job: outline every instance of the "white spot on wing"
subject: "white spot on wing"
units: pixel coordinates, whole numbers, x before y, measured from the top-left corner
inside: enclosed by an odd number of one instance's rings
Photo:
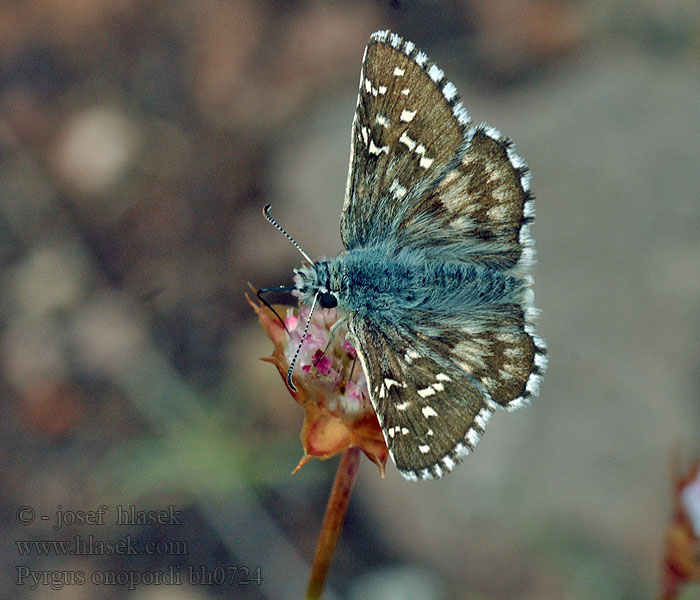
[[[410,91],[410,89],[408,88],[403,88],[401,92],[402,95],[409,95]]]
[[[444,76],[444,72],[435,65],[433,64],[430,68],[428,72],[429,75],[432,80],[437,83],[441,81]]]
[[[436,376],[437,381],[442,381],[447,382],[451,381],[451,378],[445,374],[443,373],[438,373]]]
[[[539,377],[533,377],[531,376],[526,385],[526,389],[530,394],[535,395],[539,395],[540,379]]]
[[[405,70],[398,67],[395,67],[393,74],[395,76],[402,76],[405,74]]]
[[[427,405],[421,409],[421,410],[425,418],[433,417],[438,416],[438,414],[431,406]]]
[[[385,378],[384,380],[384,384],[386,385],[387,390],[389,390],[390,389],[392,385],[405,388],[406,387],[406,383],[402,383],[393,379],[389,378]]]
[[[400,119],[404,122],[408,122],[412,121],[415,116],[417,111],[412,111],[404,109],[401,114]]]
[[[398,141],[406,145],[410,151],[413,151],[416,146],[416,142],[409,137],[405,131],[404,131]]]
[[[491,413],[488,409],[482,408],[479,412],[475,417],[475,421],[479,426],[483,430],[484,430],[490,418]]]
[[[400,199],[404,197],[407,192],[407,188],[399,184],[398,180],[394,179],[389,189],[390,192],[393,193],[396,198]],[[405,358],[406,362],[410,364],[414,358],[418,358],[420,355],[417,353],[415,353],[415,357],[411,354],[412,350],[410,350],[406,353]]]
[[[443,89],[443,94],[448,101],[451,101],[457,94],[457,90],[455,86],[450,82],[448,82]]]
[[[419,390],[417,390],[418,395],[424,398],[434,395],[436,393],[432,386]]]
[[[521,397],[519,397],[512,401],[506,406],[506,410],[510,411],[509,412],[525,406],[529,403],[526,401]]]
[[[421,445],[418,447],[420,452],[424,454],[428,453],[430,450],[430,446],[426,445]]]
[[[389,147],[387,146],[378,147],[374,142],[374,140],[370,140],[369,153],[379,155],[384,151],[387,155],[389,152]]]
[[[395,404],[395,408],[400,411],[404,411],[411,405],[411,401],[404,401],[406,402]]]
[[[427,158],[422,156],[419,163],[422,168],[427,169],[433,164],[434,160],[434,159]]]
[[[463,125],[468,125],[470,122],[470,118],[468,113],[461,102],[458,102],[453,108],[453,113],[459,122]]]

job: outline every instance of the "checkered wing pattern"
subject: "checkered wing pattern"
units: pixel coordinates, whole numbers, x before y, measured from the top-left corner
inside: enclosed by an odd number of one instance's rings
[[[513,410],[529,403],[531,396],[538,393],[541,379],[547,365],[546,349],[543,341],[531,329],[521,308],[513,305],[490,306],[489,315],[452,317],[449,324],[437,325],[424,313],[410,315],[411,326],[370,318],[350,319],[350,337],[358,351],[369,385],[370,395],[380,420],[392,458],[407,479],[427,479],[439,477],[448,472],[472,450],[480,438],[493,411],[498,408]]]
[[[443,72],[409,41],[405,41],[395,34],[384,31],[373,35],[365,51],[356,111],[352,128],[351,159],[341,224],[341,235],[346,249],[368,246],[394,235],[402,212],[436,185],[442,176],[458,163],[465,150],[470,121],[454,85],[445,78]]]
[[[440,357],[442,342],[436,339],[422,338],[393,324],[371,319],[351,320],[349,337],[356,347],[370,386],[370,393],[393,460],[404,477],[413,480],[437,478],[452,470],[476,445],[493,411],[479,381],[467,376],[455,363]]]

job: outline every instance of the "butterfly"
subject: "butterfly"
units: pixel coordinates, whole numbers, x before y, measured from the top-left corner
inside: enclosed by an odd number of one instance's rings
[[[516,153],[510,140],[488,125],[473,126],[455,87],[435,64],[412,43],[387,30],[373,33],[364,53],[356,111],[352,126],[351,155],[340,228],[345,251],[333,259],[314,262],[302,251],[308,263],[296,270],[296,293],[304,304],[338,309],[346,318],[348,341],[355,347],[368,383],[369,393],[392,459],[403,476],[410,480],[435,479],[449,472],[475,447],[495,409],[512,410],[527,404],[536,393],[548,362],[545,341],[535,333],[531,267],[534,261],[534,244],[529,232],[534,215],[528,167]]]

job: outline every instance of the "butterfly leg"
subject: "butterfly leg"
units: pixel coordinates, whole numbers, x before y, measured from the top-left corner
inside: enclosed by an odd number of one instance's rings
[[[340,317],[329,329],[329,339],[325,348],[323,352],[314,362],[314,366],[317,366],[321,359],[325,356],[333,341],[335,332],[340,325],[347,322],[347,317]]]

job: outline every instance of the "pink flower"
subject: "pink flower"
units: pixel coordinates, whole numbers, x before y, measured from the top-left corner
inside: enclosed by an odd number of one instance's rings
[[[289,390],[296,401],[305,408],[305,417],[301,438],[305,453],[295,471],[314,457],[326,459],[350,447],[359,447],[379,468],[383,477],[388,450],[375,412],[370,401],[365,377],[355,349],[345,338],[347,328],[341,324],[330,337],[330,328],[338,319],[337,309],[316,308],[298,357],[293,376],[297,392]],[[266,333],[274,344],[272,356],[262,359],[274,364],[285,382],[290,362],[299,345],[310,309],[305,306],[293,309],[281,306],[274,307],[284,320],[288,333],[273,313],[262,304],[256,304],[248,299]]]

